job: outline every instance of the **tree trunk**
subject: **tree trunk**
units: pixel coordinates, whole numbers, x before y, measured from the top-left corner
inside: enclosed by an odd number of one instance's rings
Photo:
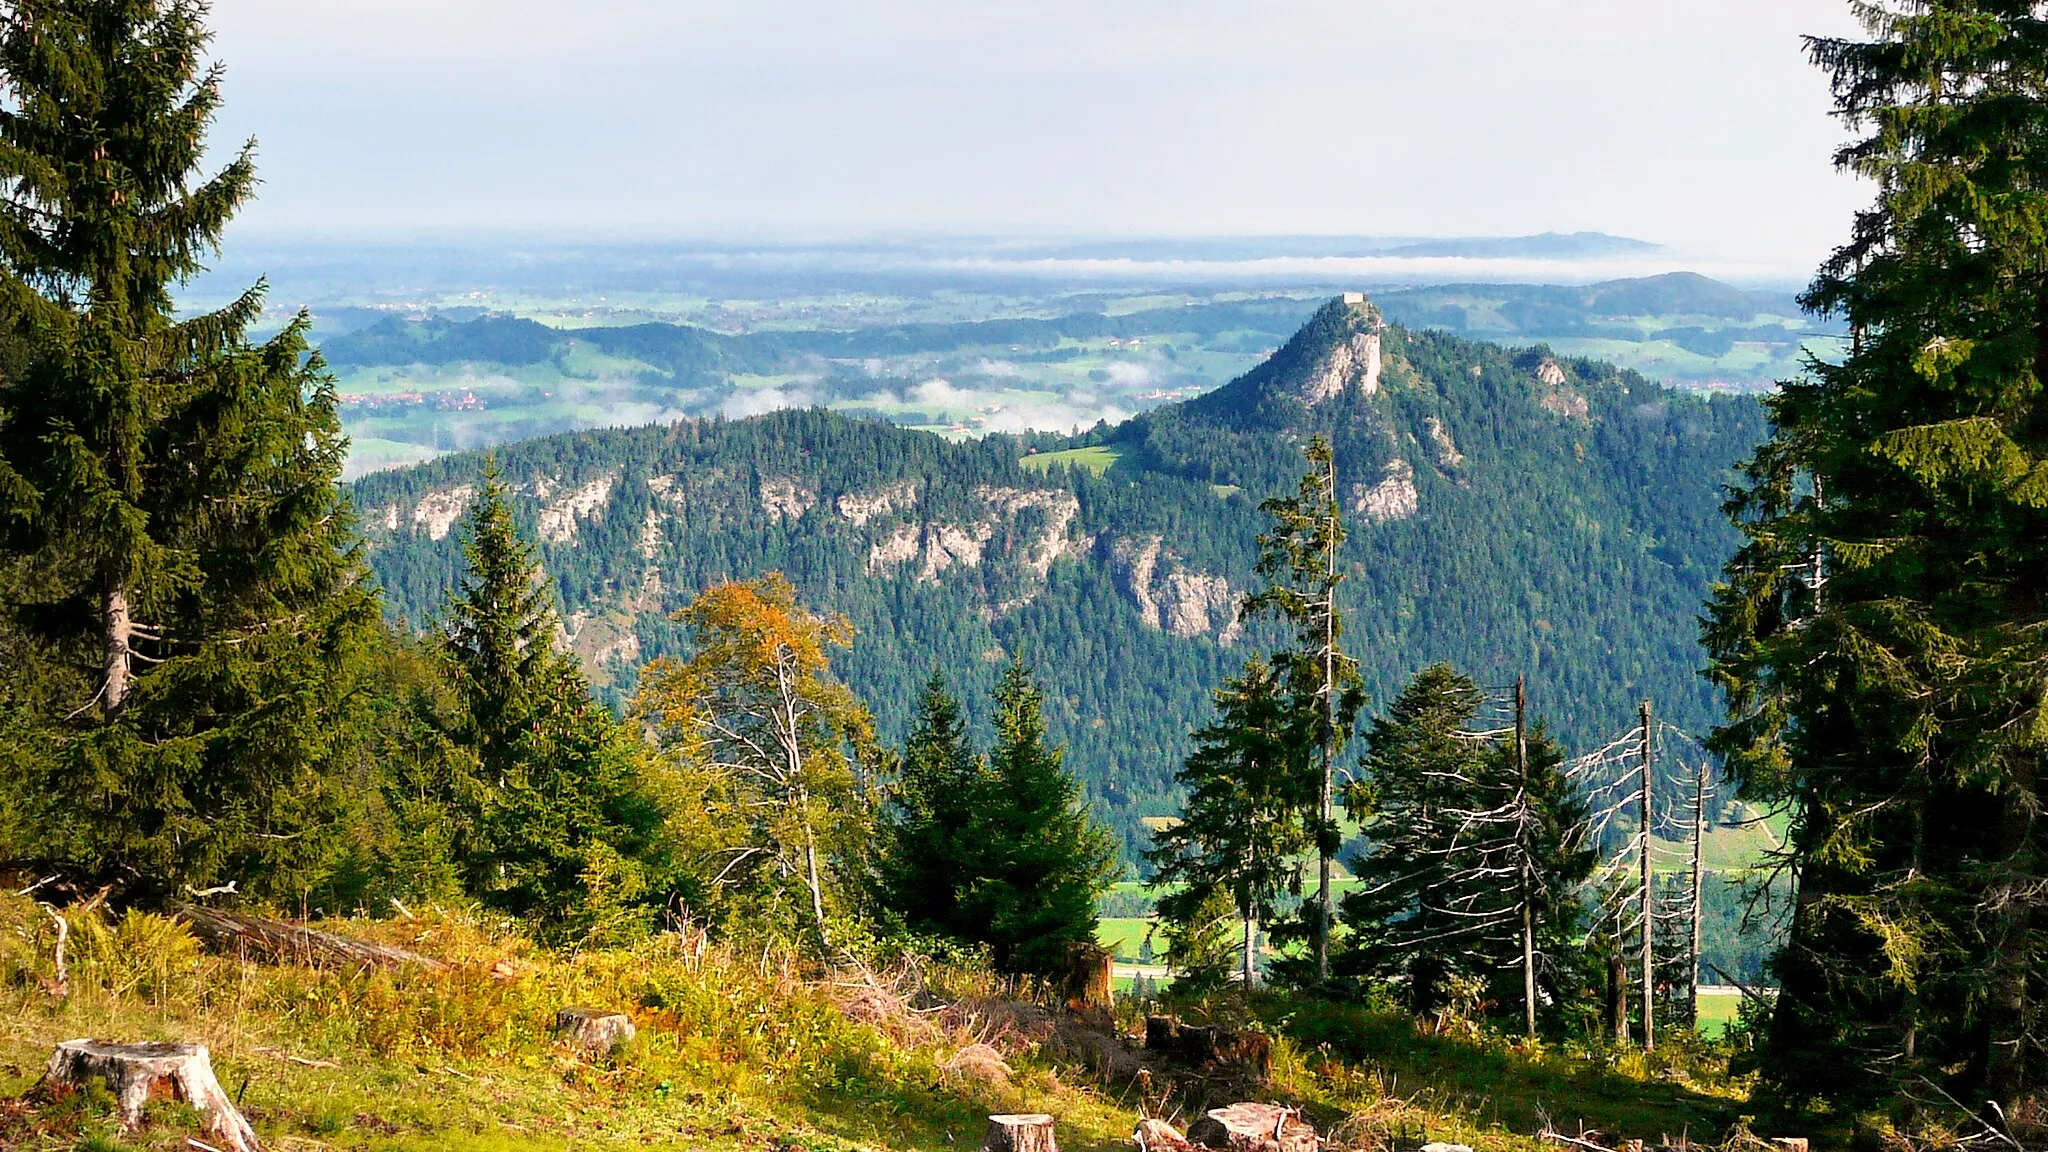
[[[1324,688],[1327,729],[1322,751],[1318,839],[1319,875],[1315,953],[1318,980],[1326,985],[1331,977],[1329,944],[1333,921],[1332,884],[1332,850],[1325,839],[1334,823],[1334,784],[1338,707],[1335,678],[1337,654],[1337,545],[1339,505],[1333,452],[1328,461],[1326,507],[1330,509],[1332,521],[1325,566],[1325,607]]]
[[[1246,988],[1254,987],[1257,982],[1256,952],[1257,920],[1247,913],[1244,923],[1242,958],[1242,980]]]
[[[132,649],[133,624],[127,587],[116,586],[107,591],[105,599],[104,643],[104,711],[109,716],[118,715],[124,708],[130,693],[132,674]]]
[[[252,953],[285,962],[304,962],[316,959],[342,961],[371,966],[417,965],[433,971],[448,968],[445,962],[400,948],[368,942],[290,924],[174,902],[170,907],[171,913],[216,951]]]
[[[802,731],[799,715],[800,700],[794,689],[790,667],[786,659],[779,659],[776,675],[783,708],[779,737],[784,741],[789,773],[788,780],[793,799],[799,809],[804,836],[804,864],[815,923],[821,944],[829,948],[830,942],[822,894],[822,886],[815,832],[810,818],[807,787],[804,782]]]
[[[1141,1152],[1194,1152],[1193,1147],[1179,1131],[1165,1121],[1151,1118],[1141,1119],[1134,1132],[1131,1140]]]
[[[1640,1006],[1644,1051],[1653,1051],[1655,1046],[1655,997],[1654,940],[1656,921],[1653,862],[1654,719],[1651,702],[1646,700],[1641,705],[1643,732],[1640,754],[1642,779],[1639,801],[1640,836],[1641,928],[1641,979]]]
[[[2013,776],[2005,795],[2003,848],[2006,852],[2006,893],[1992,893],[1994,899],[2001,897],[2006,910],[1979,913],[2001,917],[2000,944],[1992,954],[1993,971],[1985,1009],[1988,1029],[1984,1090],[1988,1101],[2002,1110],[2002,1116],[1987,1116],[2003,1132],[2020,1108],[2030,1084],[2028,1052],[2035,1041],[2030,1025],[2028,1005],[2028,976],[2032,961],[2031,894],[2024,889],[2040,881],[2032,872],[2030,851],[2034,779],[2030,761],[2016,756]]]
[[[1054,1134],[1054,1118],[1045,1114],[991,1115],[982,1148],[984,1152],[1058,1152]]]
[[[815,835],[811,824],[807,816],[804,823],[807,881],[815,921],[821,944],[830,946],[829,932],[822,896],[822,886]]]
[[[1526,1035],[1533,1040],[1537,1033],[1537,990],[1535,966],[1533,899],[1528,890],[1525,865],[1525,879],[1522,897],[1521,921],[1522,965]]]
[[[1615,1044],[1625,1047],[1629,1042],[1629,1030],[1627,1004],[1628,975],[1618,936],[1615,950],[1608,958],[1605,1016],[1607,1029]]]
[[[153,1099],[172,1098],[185,1103],[204,1116],[208,1132],[229,1152],[258,1152],[260,1146],[252,1129],[219,1084],[210,1065],[208,1050],[202,1045],[165,1043],[117,1044],[81,1039],[59,1043],[50,1060],[44,1080],[46,1090],[77,1091],[95,1080],[103,1081],[116,1100],[123,1128],[134,1128],[143,1121],[145,1108]]]
[[[1537,1033],[1536,977],[1534,935],[1534,888],[1529,850],[1526,844],[1522,849],[1520,898],[1521,920],[1522,966],[1526,1036],[1533,1040]],[[1518,675],[1515,686],[1514,711],[1514,734],[1518,784],[1526,797],[1530,789],[1526,721],[1526,682],[1524,676]]]

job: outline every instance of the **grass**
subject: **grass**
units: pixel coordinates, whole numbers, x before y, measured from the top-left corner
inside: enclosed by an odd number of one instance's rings
[[[1435,1035],[1396,1015],[1355,1006],[1318,1003],[1310,1007],[1275,997],[1263,1012],[1306,1058],[1305,1068],[1335,1095],[1379,1092],[1390,1119],[1414,1116],[1426,1128],[1452,1117],[1462,1128],[1447,1135],[1435,1126],[1428,1135],[1484,1147],[1512,1133],[1536,1132],[1546,1121],[1567,1130],[1581,1123],[1619,1140],[1689,1133],[1697,1140],[1735,1123],[1743,1089],[1723,1075],[1718,1058],[1698,1042],[1665,1042],[1655,1054],[1599,1047],[1567,1049],[1455,1027]]]
[[[990,1112],[1045,1111],[1058,1117],[1061,1144],[1077,1152],[1124,1147],[1137,1115],[1137,1094],[1065,1060],[1048,1033],[996,1023],[1022,1011],[984,971],[904,968],[877,984],[851,970],[818,968],[775,946],[713,944],[703,951],[670,933],[629,948],[562,954],[542,950],[505,925],[436,909],[399,921],[344,920],[328,928],[426,952],[448,962],[447,970],[368,971],[320,963],[262,964],[204,953],[180,924],[155,916],[70,912],[69,994],[51,992],[51,919],[27,899],[0,896],[0,1149],[180,1149],[194,1118],[166,1110],[161,1123],[134,1135],[116,1133],[105,1098],[19,1103],[56,1042],[73,1037],[206,1042],[223,1085],[239,1099],[267,1146],[297,1152],[340,1147],[365,1152],[514,1152],[678,1146],[692,1149],[825,1152],[973,1147]],[[1354,1148],[1371,1146],[1375,1135],[1458,1140],[1485,1152],[1535,1152],[1538,1115],[1631,1135],[1710,1131],[1731,1116],[1736,1088],[1715,1077],[1715,1057],[1685,1050],[1661,1058],[1529,1048],[1480,1032],[1431,1036],[1395,1014],[1264,994],[1247,1001],[1227,998],[1188,1010],[1214,1021],[1261,1027],[1277,1037],[1270,1098],[1303,1105],[1325,1131],[1341,1128]],[[632,1014],[640,1036],[610,1057],[580,1055],[549,1035],[554,1011],[569,1004],[615,1008]],[[953,1056],[978,1039],[1000,1045],[1014,1070],[1007,1083],[977,1082],[947,1070]],[[935,1009],[915,1012],[893,990],[914,991],[921,986]],[[1127,1031],[1147,1006],[1125,1001],[1118,1010]]]
[[[1707,1036],[1720,1036],[1736,1020],[1743,997],[1739,991],[1702,991],[1699,1000],[1699,1027]]]
[[[1140,946],[1155,924],[1154,920],[1143,918],[1117,918],[1105,917],[1099,920],[1097,941],[1118,960],[1131,963],[1140,963]],[[1163,941],[1155,938],[1155,948],[1163,947]]]
[[[1055,452],[1034,454],[1023,458],[1021,462],[1024,467],[1046,473],[1056,467],[1067,467],[1084,469],[1097,475],[1103,475],[1121,459],[1122,451],[1111,447],[1098,445]]]
[[[485,1152],[681,1144],[693,1148],[928,1148],[975,1142],[991,1111],[1046,1110],[1062,1117],[1061,1137],[1077,1149],[1115,1147],[1130,1130],[1133,1115],[1087,1085],[1064,1081],[1048,1057],[1020,1050],[1008,1087],[960,1082],[943,1065],[972,1039],[971,1025],[939,1023],[907,1012],[870,1023],[846,1008],[846,989],[776,950],[711,948],[698,963],[672,934],[631,949],[566,956],[544,952],[505,928],[437,912],[412,921],[347,923],[347,931],[429,951],[453,964],[446,972],[246,963],[204,954],[177,923],[136,913],[113,923],[93,913],[72,915],[71,994],[56,999],[36,981],[50,976],[50,921],[26,899],[0,902],[0,1099],[26,1092],[56,1041],[84,1035],[123,1040],[189,1040],[208,1044],[221,1082],[241,1100],[268,1146],[309,1141],[370,1151],[465,1148]],[[555,1010],[580,1003],[616,1007],[634,1015],[641,1036],[613,1058],[586,1059],[549,1036]],[[74,1116],[63,1126],[0,1109],[0,1148],[47,1150],[90,1147],[108,1138],[105,1114]]]

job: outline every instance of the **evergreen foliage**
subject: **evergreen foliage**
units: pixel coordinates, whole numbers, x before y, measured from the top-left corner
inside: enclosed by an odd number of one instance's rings
[[[1523,1006],[1523,914],[1526,907],[1534,928],[1539,1003],[1562,1008],[1582,999],[1583,977],[1576,962],[1581,886],[1593,873],[1597,854],[1585,843],[1584,808],[1562,770],[1563,754],[1538,725],[1527,738],[1526,766],[1519,764],[1513,741],[1477,727],[1484,697],[1477,685],[1444,664],[1422,672],[1369,731],[1363,779],[1346,792],[1349,814],[1365,825],[1365,852],[1350,863],[1360,885],[1343,899],[1344,919],[1353,932],[1338,969],[1350,979],[1393,984],[1411,1011],[1427,1015],[1445,1008],[1459,982],[1478,981],[1494,1005]]]
[[[1259,576],[1267,583],[1244,601],[1245,615],[1272,614],[1293,631],[1293,643],[1272,658],[1289,691],[1292,716],[1281,727],[1300,741],[1313,764],[1314,789],[1303,794],[1304,816],[1318,859],[1317,897],[1305,911],[1305,931],[1313,950],[1318,982],[1330,979],[1329,948],[1334,921],[1331,866],[1343,843],[1335,812],[1336,764],[1356,726],[1364,695],[1357,661],[1343,649],[1344,617],[1337,595],[1346,570],[1340,554],[1346,537],[1330,441],[1316,435],[1303,452],[1310,467],[1293,495],[1267,499],[1260,508],[1272,520],[1271,530],[1260,535]]]
[[[1176,909],[1170,917],[1162,913],[1161,924],[1165,932],[1165,947],[1159,959],[1172,972],[1175,995],[1203,997],[1227,985],[1233,970],[1242,968],[1242,945],[1233,939],[1234,912],[1229,894],[1220,887],[1210,889],[1202,900]]]
[[[1784,1096],[1853,1104],[1932,1083],[2004,1126],[2048,1075],[2042,1007],[2048,994],[2048,867],[2039,814],[2048,720],[2042,709],[2048,515],[2048,262],[2044,74],[2048,74],[2048,18],[2018,0],[1931,0],[1860,5],[1867,39],[1814,41],[1813,58],[1830,75],[1840,116],[1865,135],[1839,153],[1838,164],[1877,183],[1877,203],[1857,216],[1852,239],[1821,269],[1804,302],[1848,321],[1854,344],[1841,363],[1815,363],[1768,404],[1774,429],[1728,506],[1745,539],[1714,598],[1705,635],[1730,715],[1717,740],[1750,799],[1790,807],[1798,893],[1787,948],[1776,964],[1782,990],[1762,1061],[1766,1084]]]
[[[490,469],[465,531],[469,573],[449,610],[443,647],[455,707],[432,718],[453,762],[427,792],[438,791],[450,848],[467,892],[491,907],[527,920],[551,937],[587,939],[629,931],[660,898],[658,858],[662,815],[640,786],[638,741],[594,699],[576,661],[553,647],[560,624],[531,552],[512,522],[495,468]]]
[[[1213,916],[1215,896],[1226,896],[1243,926],[1241,977],[1248,985],[1257,982],[1256,939],[1259,924],[1275,922],[1302,892],[1303,857],[1313,851],[1316,778],[1312,717],[1306,725],[1293,707],[1284,672],[1263,660],[1252,660],[1215,694],[1216,719],[1195,735],[1196,748],[1175,778],[1188,795],[1179,820],[1157,836],[1145,858],[1160,896],[1157,914],[1174,928],[1175,938],[1193,939]]]
[[[983,824],[991,867],[974,894],[988,925],[988,942],[999,970],[1048,976],[1064,972],[1069,947],[1096,941],[1098,899],[1119,871],[1114,841],[1090,816],[1076,781],[1064,768],[1062,750],[1049,746],[1042,714],[1043,695],[1020,658],[1008,667],[994,694],[996,736],[987,767],[998,802],[987,807]]]
[[[1028,443],[1001,435],[967,443],[814,410],[557,436],[499,448],[516,517],[532,533],[567,614],[590,622],[575,642],[608,700],[631,696],[637,662],[603,656],[629,636],[645,657],[688,655],[687,632],[667,617],[701,589],[781,570],[808,604],[847,616],[861,643],[832,653],[833,671],[873,709],[880,733],[900,745],[932,667],[943,667],[983,748],[990,732],[989,694],[1012,654],[1039,653],[1048,732],[1133,861],[1150,842],[1139,818],[1178,812],[1182,798],[1172,777],[1211,715],[1210,694],[1255,651],[1285,638],[1276,621],[1253,621],[1231,647],[1220,643],[1221,612],[1205,634],[1175,635],[1136,597],[1137,573],[1124,558],[1155,535],[1162,542],[1155,572],[1227,579],[1231,596],[1255,586],[1263,494],[1294,492],[1303,469],[1299,447],[1318,431],[1330,438],[1347,507],[1397,460],[1412,466],[1418,514],[1380,522],[1349,512],[1342,605],[1368,693],[1387,700],[1432,659],[1446,659],[1496,682],[1523,670],[1543,686],[1553,733],[1572,746],[1604,737],[1648,695],[1674,723],[1704,730],[1715,714],[1711,690],[1695,676],[1693,618],[1735,536],[1719,512],[1719,487],[1764,433],[1760,407],[1752,398],[1685,395],[1602,365],[1388,327],[1383,386],[1369,398],[1355,389],[1310,409],[1287,393],[1300,379],[1272,370],[1087,437],[1124,453],[1108,474],[1023,468]],[[481,456],[461,455],[357,481],[374,567],[394,618],[422,627],[461,564],[457,540],[435,534],[435,511],[478,483]],[[991,524],[978,564],[923,571],[930,533],[990,522],[985,492],[1070,493],[1079,509],[1043,578],[1028,560],[1046,521],[1035,510]],[[1300,335],[1286,362],[1301,367],[1355,333],[1343,307]],[[856,524],[839,511],[840,502],[905,487],[916,499]],[[799,516],[769,513],[760,486],[781,479],[810,495]],[[907,532],[919,554],[898,568],[875,563],[876,546]],[[608,484],[603,499],[561,532],[566,495]],[[1558,413],[1560,396],[1585,400],[1585,416]],[[1556,387],[1539,378],[1547,361],[1565,375]]]
[[[256,184],[250,144],[209,177],[199,170],[219,99],[220,69],[202,67],[204,5],[193,0],[22,0],[0,14],[0,327],[8,351],[0,378],[0,567],[7,571],[11,630],[27,639],[36,668],[22,671],[11,748],[37,849],[65,865],[117,884],[141,901],[233,879],[251,894],[297,895],[332,862],[359,703],[358,676],[377,610],[363,576],[351,514],[337,487],[344,450],[331,390],[300,317],[259,347],[245,333],[260,311],[260,285],[220,311],[179,319],[172,299]]]
[[[913,931],[969,941],[988,940],[988,927],[974,914],[981,909],[976,895],[990,848],[986,827],[992,806],[1002,802],[987,765],[977,753],[958,701],[947,692],[943,676],[935,669],[926,685],[916,720],[905,744],[884,829],[887,840],[881,867],[882,901]]]

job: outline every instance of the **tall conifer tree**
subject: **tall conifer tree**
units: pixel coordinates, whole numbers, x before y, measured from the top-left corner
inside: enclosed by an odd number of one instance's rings
[[[661,816],[639,785],[636,741],[591,695],[575,658],[554,648],[559,622],[529,545],[519,536],[497,468],[492,464],[467,527],[468,574],[451,608],[443,645],[459,704],[443,731],[470,769],[451,778],[446,808],[456,824],[449,837],[469,891],[492,907],[532,920],[550,935],[582,938],[634,928],[661,880],[656,864]]]
[[[973,942],[987,938],[987,926],[969,915],[976,908],[972,895],[988,858],[987,818],[998,801],[991,772],[975,751],[958,702],[947,690],[943,677],[935,669],[924,688],[917,718],[903,750],[893,809],[885,825],[886,846],[880,867],[884,901],[912,930],[937,933]]]
[[[2048,678],[2048,270],[2048,19],[2027,0],[1891,0],[1859,6],[1868,38],[1812,42],[1814,60],[1830,74],[1839,115],[1864,136],[1839,154],[1838,165],[1875,182],[1878,197],[1811,286],[1807,306],[1846,319],[1852,340],[1840,363],[1817,362],[1768,403],[1775,426],[1728,508],[1747,538],[1714,601],[1705,634],[1732,718],[1717,739],[1749,798],[1790,806],[1798,893],[1763,1072],[1780,1093],[1851,1101],[1930,1081],[2002,1125],[2048,1073],[2042,1005],[2048,990],[2048,860],[2040,818]]]
[[[1161,918],[1178,926],[1175,939],[1189,939],[1211,915],[1215,896],[1227,897],[1242,926],[1240,976],[1248,985],[1257,981],[1256,948],[1257,925],[1277,919],[1283,899],[1301,895],[1303,859],[1315,847],[1307,816],[1314,802],[1313,753],[1297,730],[1299,715],[1290,707],[1284,679],[1267,661],[1252,660],[1216,694],[1216,722],[1195,734],[1197,746],[1175,778],[1188,794],[1179,823],[1158,835],[1146,858],[1155,868],[1152,884],[1163,893],[1158,902]]]
[[[144,896],[235,878],[245,890],[292,891],[320,861],[332,797],[321,783],[351,740],[352,668],[376,607],[361,578],[350,513],[337,488],[344,450],[329,382],[308,349],[304,316],[258,347],[245,334],[262,309],[260,285],[220,311],[179,319],[172,299],[256,184],[250,144],[210,177],[199,168],[219,99],[220,68],[204,64],[206,5],[198,0],[17,0],[0,14],[0,328],[15,351],[0,382],[0,547],[21,561],[23,620],[65,663],[77,690],[43,718],[37,768],[49,849]]]
[[[1572,948],[1579,915],[1578,889],[1596,867],[1597,855],[1584,841],[1584,809],[1562,771],[1563,753],[1539,726],[1528,734],[1526,765],[1519,763],[1513,744],[1473,728],[1484,694],[1471,680],[1443,664],[1421,672],[1368,734],[1364,779],[1346,795],[1350,814],[1366,826],[1367,851],[1351,864],[1360,884],[1342,902],[1353,940],[1340,965],[1349,974],[1396,985],[1416,1013],[1438,1011],[1453,977],[1483,980],[1494,1003],[1524,1008],[1524,915],[1533,935],[1539,987],[1556,994],[1571,966],[1560,962]]]
[[[995,692],[996,740],[988,765],[999,801],[986,815],[991,864],[973,895],[989,926],[989,940],[998,966],[1008,971],[1049,975],[1061,972],[1068,946],[1096,940],[1097,901],[1115,873],[1116,853],[1108,834],[1092,820],[1075,779],[1063,766],[1061,750],[1048,746],[1040,691],[1020,659],[1006,670]]]
[[[1334,453],[1328,440],[1318,434],[1303,451],[1309,466],[1294,495],[1267,499],[1260,506],[1273,524],[1259,539],[1261,550],[1258,571],[1267,584],[1244,600],[1242,615],[1272,614],[1295,631],[1294,645],[1275,654],[1275,664],[1284,671],[1299,722],[1290,726],[1313,752],[1315,787],[1307,794],[1306,811],[1318,858],[1317,892],[1304,907],[1305,928],[1312,948],[1318,981],[1328,981],[1330,936],[1334,923],[1332,868],[1343,839],[1335,815],[1337,762],[1356,726],[1364,695],[1357,661],[1343,650],[1344,622],[1337,595],[1343,576],[1341,550],[1346,537],[1338,494]]]

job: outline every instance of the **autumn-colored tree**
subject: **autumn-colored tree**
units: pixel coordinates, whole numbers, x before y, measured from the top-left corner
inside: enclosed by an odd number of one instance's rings
[[[723,584],[703,593],[674,617],[692,631],[696,651],[688,661],[658,660],[644,669],[637,711],[655,727],[666,752],[712,773],[720,783],[715,799],[736,832],[714,877],[717,888],[743,889],[785,915],[799,902],[820,944],[831,944],[833,917],[850,911],[858,874],[865,868],[875,839],[874,766],[877,754],[871,714],[830,671],[831,651],[851,645],[853,629],[843,617],[814,614],[801,605],[791,584],[778,572],[756,580]]]

